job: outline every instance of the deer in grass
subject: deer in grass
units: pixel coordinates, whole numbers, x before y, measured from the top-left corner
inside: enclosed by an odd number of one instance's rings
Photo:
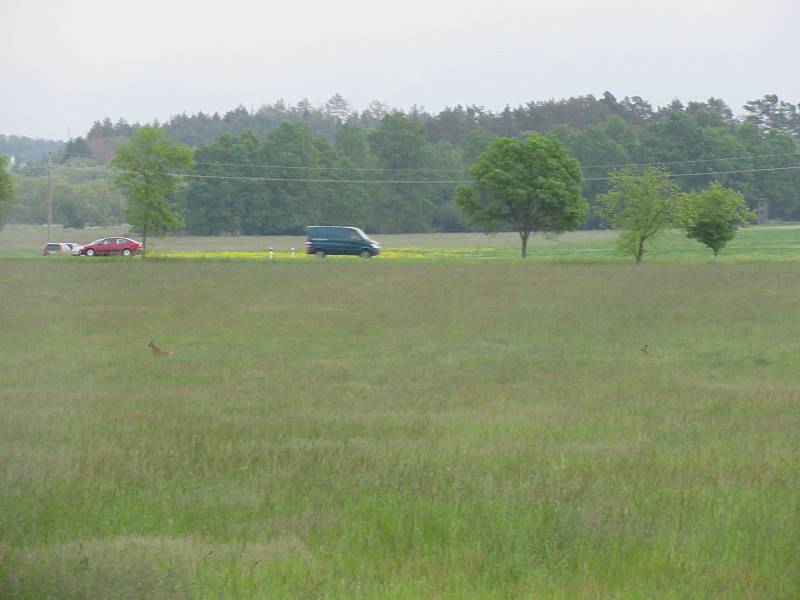
[[[165,351],[156,346],[152,340],[148,344],[153,354],[157,356],[171,356],[173,353],[170,351]]]
[[[650,352],[648,348],[648,344],[644,344],[640,349],[640,350],[643,354],[649,358],[657,358],[657,356],[651,352]]]

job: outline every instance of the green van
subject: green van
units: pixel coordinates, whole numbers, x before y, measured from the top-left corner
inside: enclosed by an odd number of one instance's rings
[[[308,235],[306,243],[306,254],[314,254],[318,257],[323,258],[327,255],[357,255],[367,259],[380,253],[380,244],[376,241],[371,239],[360,229],[355,227],[333,226],[309,226],[307,229]]]

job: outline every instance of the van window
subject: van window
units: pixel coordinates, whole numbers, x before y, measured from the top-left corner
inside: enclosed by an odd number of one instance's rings
[[[308,227],[308,237],[314,239],[328,239],[329,237],[328,230],[330,229],[326,227],[320,227]]]
[[[369,237],[360,229],[355,227],[335,226],[308,226],[307,230],[309,239],[326,240],[345,240],[356,241],[369,240]]]
[[[313,226],[308,228],[308,237],[314,239],[345,240],[350,239],[350,235],[351,229],[346,227],[335,227]]]

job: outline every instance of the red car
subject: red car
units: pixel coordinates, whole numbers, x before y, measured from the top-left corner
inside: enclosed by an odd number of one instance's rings
[[[79,254],[88,256],[103,255],[107,256],[109,255],[120,254],[124,256],[131,256],[142,251],[143,243],[128,238],[114,237],[97,240],[89,244],[82,246]]]

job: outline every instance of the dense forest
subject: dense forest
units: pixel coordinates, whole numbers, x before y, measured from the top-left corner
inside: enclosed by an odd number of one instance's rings
[[[619,100],[607,91],[602,97],[588,96],[533,102],[496,113],[474,105],[449,107],[435,114],[416,107],[402,112],[375,101],[362,111],[354,111],[339,94],[318,108],[304,100],[293,107],[281,102],[249,110],[241,106],[224,114],[180,114],[163,123],[154,123],[175,140],[195,148],[195,167],[174,199],[184,213],[187,232],[194,234],[238,234],[299,233],[307,224],[355,224],[373,232],[459,231],[469,228],[452,199],[458,183],[469,179],[472,162],[494,136],[517,136],[529,131],[549,132],[561,139],[583,167],[585,196],[592,206],[597,196],[607,190],[608,174],[623,165],[659,164],[671,172],[684,190],[700,189],[713,180],[742,192],[752,207],[766,200],[770,219],[800,219],[800,157],[800,107],[770,95],[747,103],[739,117],[720,99],[683,103],[678,100],[657,109],[638,96]],[[55,153],[55,218],[72,226],[121,222],[123,201],[109,180],[107,164],[118,146],[127,142],[137,125],[107,118],[94,123],[87,135],[70,140],[62,151]],[[10,217],[20,222],[43,222],[46,181],[44,166],[33,159],[19,162],[14,173],[18,202]],[[602,219],[594,212],[586,226],[604,226]]]

